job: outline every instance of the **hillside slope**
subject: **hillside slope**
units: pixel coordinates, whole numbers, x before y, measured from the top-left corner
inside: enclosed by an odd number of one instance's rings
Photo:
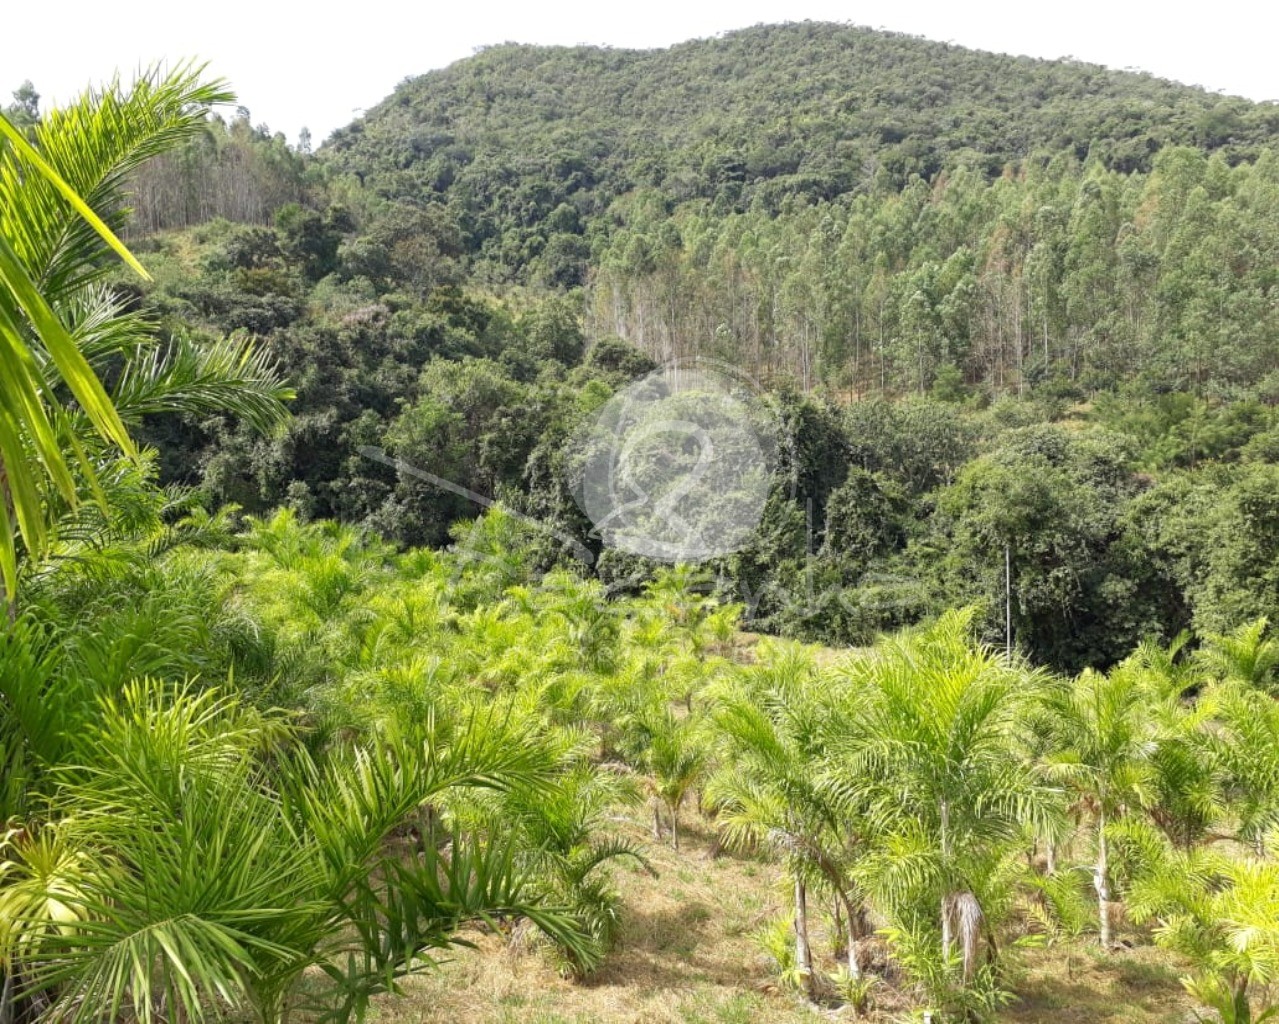
[[[467,247],[512,275],[555,236],[592,237],[593,222],[620,194],[651,186],[669,203],[705,198],[725,212],[758,204],[775,209],[790,195],[827,199],[877,184],[898,187],[916,174],[929,178],[945,167],[968,163],[994,175],[1008,162],[1036,152],[1094,154],[1119,171],[1146,169],[1161,146],[1181,143],[1224,152],[1232,160],[1252,155],[1279,133],[1279,107],[1228,97],[1135,73],[1111,71],[1094,65],[989,54],[903,35],[831,24],[806,23],[757,27],[654,51],[502,45],[405,83],[364,117],[333,135],[321,154],[331,173],[350,174],[384,197],[443,198],[459,216]]]

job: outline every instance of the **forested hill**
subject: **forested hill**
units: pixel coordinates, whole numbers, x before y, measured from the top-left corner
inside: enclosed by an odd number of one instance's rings
[[[1253,155],[1279,134],[1279,105],[1257,104],[1150,77],[1081,63],[996,55],[908,36],[830,24],[762,26],[653,51],[502,45],[409,81],[360,120],[335,134],[320,154],[333,169],[352,174],[387,198],[439,194],[459,214],[467,246],[516,273],[547,237],[585,233],[618,195],[651,186],[672,204],[701,198],[723,213],[760,204],[773,211],[790,195],[827,199],[852,191],[902,186],[915,174],[929,180],[945,167],[972,165],[991,175],[1031,153],[1094,155],[1119,172],[1149,169],[1153,155],[1168,144],[1184,144],[1222,152],[1232,161]]]
[[[601,546],[573,496],[569,441],[617,392],[668,360],[706,354],[757,378],[779,401],[783,460],[759,528],[746,547],[712,566],[721,595],[748,603],[753,628],[853,645],[964,603],[981,607],[986,639],[1004,641],[1009,583],[1014,641],[1037,662],[1065,669],[1112,664],[1146,636],[1223,635],[1259,617],[1279,614],[1279,108],[1095,67],[992,56],[910,38],[829,25],[758,28],[656,52],[498,47],[414,81],[310,156],[248,122],[217,123],[134,175],[139,246],[153,282],[120,281],[176,344],[248,332],[297,389],[289,426],[265,439],[233,416],[152,416],[139,435],[158,449],[160,474],[259,516],[286,504],[303,517],[343,519],[405,545],[488,544],[501,521],[466,527],[480,506],[366,455],[370,447],[525,514],[598,553],[593,569],[610,586],[633,586],[656,566]],[[529,565],[541,570],[567,557],[540,533],[529,540]]]

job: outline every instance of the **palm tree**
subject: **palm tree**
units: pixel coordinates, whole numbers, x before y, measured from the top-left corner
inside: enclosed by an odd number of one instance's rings
[[[285,418],[284,401],[291,397],[271,359],[242,337],[204,346],[179,333],[163,348],[149,319],[126,309],[125,300],[101,281],[111,267],[102,257],[112,249],[144,278],[146,272],[115,236],[128,213],[125,203],[129,173],[142,163],[203,129],[210,106],[233,98],[220,82],[202,83],[199,68],[183,65],[166,75],[147,73],[126,93],[117,82],[52,113],[32,129],[30,140],[0,116],[0,381],[0,582],[12,619],[18,582],[19,536],[27,554],[42,555],[54,520],[75,506],[86,489],[106,508],[100,465],[116,452],[136,456],[126,428],[144,415],[165,412],[229,412],[264,430]],[[104,369],[113,359],[125,366],[110,394],[100,382]]]
[[[624,858],[656,878],[656,872],[638,847],[624,838],[605,834],[606,816],[620,804],[632,804],[642,799],[633,776],[583,761],[568,766],[552,789],[514,789],[477,799],[475,812],[454,803],[452,812],[468,823],[474,818],[480,827],[510,835],[518,833],[526,861],[533,867],[538,884],[575,915],[592,937],[596,958],[608,950],[620,924],[621,899],[609,875],[609,866]],[[592,966],[574,961],[570,952],[569,968],[582,975]]]
[[[1024,756],[1027,705],[1041,684],[1038,676],[971,640],[972,609],[947,613],[929,628],[881,641],[871,653],[851,659],[842,668],[845,686],[836,720],[840,728],[826,768],[826,786],[847,807],[862,809],[874,834],[873,849],[857,872],[887,908],[909,913],[909,908],[931,900],[940,925],[942,958],[948,962],[956,940],[962,952],[962,978],[965,986],[974,980],[980,939],[984,933],[995,956],[990,912],[1004,896],[1000,868],[1008,853],[1022,841],[1024,825],[1045,819],[1053,809],[1053,793],[1041,784]]]
[[[1262,856],[1266,835],[1279,825],[1279,704],[1269,695],[1249,688],[1226,684],[1211,691],[1215,727],[1207,731],[1206,739],[1216,766],[1220,770],[1227,801],[1237,823],[1237,838]]]
[[[1157,749],[1148,714],[1149,692],[1144,685],[1141,666],[1131,659],[1105,675],[1088,669],[1073,681],[1052,690],[1045,699],[1050,719],[1054,724],[1056,748],[1045,760],[1051,776],[1065,783],[1075,795],[1078,807],[1092,820],[1096,851],[1094,882],[1098,903],[1100,941],[1103,949],[1111,948],[1113,885],[1111,877],[1107,829],[1150,795],[1153,780],[1151,758]]]
[[[0,871],[7,885],[0,900],[0,955],[17,967],[21,999],[61,1020],[204,1018],[224,1006],[249,1009],[262,1024],[285,1021],[303,971],[316,966],[333,981],[332,1011],[340,1020],[362,1015],[372,993],[394,989],[396,978],[422,968],[430,950],[448,945],[463,921],[500,915],[526,917],[588,965],[597,954],[576,921],[538,897],[511,841],[451,832],[408,853],[388,844],[388,837],[424,804],[468,788],[551,792],[556,760],[535,737],[485,715],[439,727],[433,720],[373,745],[337,751],[319,765],[294,740],[285,722],[208,691],[178,690],[147,682],[128,687],[120,700],[103,702],[100,723],[79,739],[83,769],[69,772],[54,805],[74,812],[32,838],[10,841]]]
[[[611,672],[615,667],[619,644],[620,626],[616,612],[606,601],[603,587],[596,581],[583,582],[561,572],[549,575],[542,585],[551,591],[562,595],[551,608],[552,613],[563,620],[567,640],[588,670],[603,673]]]
[[[1272,685],[1275,670],[1279,665],[1279,642],[1268,635],[1269,622],[1264,616],[1249,623],[1245,623],[1229,634],[1210,634],[1196,655],[1200,664],[1211,677],[1219,680],[1240,683],[1254,688],[1267,689]]]
[[[1195,973],[1181,981],[1192,997],[1212,1009],[1223,1024],[1254,1024],[1279,1018],[1273,985],[1279,975],[1279,919],[1274,912],[1279,899],[1279,866],[1264,848],[1257,857],[1240,857],[1215,847],[1176,849],[1146,822],[1131,820],[1115,831],[1133,868],[1129,894],[1129,913],[1140,923],[1155,919],[1157,944],[1183,955],[1194,965]]]
[[[1215,698],[1206,699],[1200,659],[1179,657],[1189,638],[1182,633],[1167,648],[1148,640],[1140,645],[1129,660],[1140,675],[1141,686],[1145,691],[1145,713],[1153,747],[1149,756],[1150,783],[1145,796],[1145,811],[1175,844],[1188,849],[1206,836],[1211,825],[1223,817],[1223,777],[1209,741],[1212,723],[1217,712]]]
[[[843,938],[850,977],[860,977],[859,944],[869,930],[861,892],[850,873],[861,846],[847,807],[837,807],[819,781],[826,750],[825,709],[817,698],[821,689],[810,664],[794,647],[784,647],[771,660],[766,652],[762,668],[751,677],[734,678],[716,697],[714,719],[724,751],[723,767],[713,775],[707,786],[707,798],[716,809],[719,828],[729,847],[770,846],[782,856],[794,889],[795,966],[805,980],[810,999],[818,994],[810,944],[807,907],[810,887],[818,883],[834,895],[846,932]]]
[[[17,586],[18,535],[29,552],[41,551],[47,531],[43,510],[52,495],[74,505],[78,495],[72,462],[92,488],[96,480],[93,464],[83,449],[73,447],[71,461],[65,453],[64,410],[59,390],[65,388],[98,437],[129,455],[134,452],[126,428],[81,347],[87,335],[103,336],[112,317],[102,309],[111,302],[102,291],[90,299],[85,292],[107,272],[102,255],[111,249],[144,278],[146,272],[113,233],[125,213],[118,202],[127,173],[151,156],[201,129],[208,106],[231,99],[220,83],[201,84],[197,70],[185,66],[166,78],[147,77],[126,97],[117,85],[66,110],[55,112],[34,128],[32,142],[0,113],[0,382],[0,498],[0,581],[10,602]]]
[[[664,807],[670,825],[673,849],[679,850],[679,811],[690,791],[701,781],[706,768],[707,756],[697,720],[677,717],[667,704],[647,711],[640,717],[640,728],[644,737],[645,750],[642,760],[652,792],[653,800],[655,838],[660,837],[661,825],[659,809]]]

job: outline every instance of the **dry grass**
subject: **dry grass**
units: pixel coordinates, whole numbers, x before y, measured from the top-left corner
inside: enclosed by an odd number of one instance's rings
[[[1000,1019],[1019,1024],[1165,1024],[1198,1020],[1191,1011],[1192,1003],[1185,994],[1178,979],[1185,969],[1167,954],[1151,946],[1139,946],[1103,956],[1094,945],[1057,947],[1026,953],[1017,986],[1020,998]]]
[[[711,834],[687,812],[681,852],[650,839],[645,814],[634,810],[616,823],[619,832],[647,844],[658,878],[621,866],[614,874],[625,904],[621,936],[603,968],[585,983],[563,979],[543,952],[514,950],[500,937],[474,933],[477,950],[458,950],[439,972],[409,981],[407,998],[382,998],[373,1019],[389,1024],[753,1024],[796,1024],[825,1018],[851,1020],[851,1012],[813,1011],[776,986],[768,963],[751,935],[788,905],[777,868],[765,860],[738,856],[707,857]],[[1144,946],[1106,956],[1082,942],[1021,952],[1013,981],[1019,999],[999,1018],[1012,1024],[1170,1024],[1193,1019],[1178,980],[1180,968],[1160,951]],[[880,1008],[871,1021],[896,1020],[909,1004],[886,984],[878,990]],[[819,925],[813,941],[828,970],[835,968],[824,926]]]
[[[693,1022],[812,1021],[812,1014],[778,991],[751,933],[784,908],[784,899],[776,886],[777,870],[766,862],[730,856],[707,858],[710,837],[685,815],[680,853],[652,840],[638,811],[618,823],[619,832],[647,844],[658,878],[622,865],[614,875],[626,909],[619,938],[604,967],[584,983],[562,979],[544,955],[537,952],[515,952],[494,936],[476,936],[478,951],[459,951],[439,973],[411,981],[409,999],[382,1001],[380,1021],[464,1024],[595,1024],[603,1021],[654,1024]]]

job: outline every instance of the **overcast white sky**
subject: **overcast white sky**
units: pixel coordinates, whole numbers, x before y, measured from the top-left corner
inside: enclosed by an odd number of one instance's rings
[[[478,46],[508,41],[550,44],[586,43],[649,48],[770,21],[829,20],[890,29],[981,49],[1050,58],[1070,56],[1119,68],[1134,67],[1177,80],[1259,100],[1279,99],[1279,4],[1264,0],[1199,3],[1193,16],[1175,3],[1073,0],[1039,3],[873,0],[839,3],[826,0],[666,0],[545,4],[454,0],[448,3],[397,3],[392,0],[355,0],[349,3],[282,3],[277,0],[226,0],[207,7],[175,0],[64,0],[59,4],[11,3],[4,13],[5,59],[0,78],[0,99],[29,78],[46,101],[66,98],[88,85],[157,61],[194,57],[209,62],[212,73],[228,78],[254,119],[294,138],[307,125],[317,144],[361,109],[375,104],[404,79],[468,56]]]

